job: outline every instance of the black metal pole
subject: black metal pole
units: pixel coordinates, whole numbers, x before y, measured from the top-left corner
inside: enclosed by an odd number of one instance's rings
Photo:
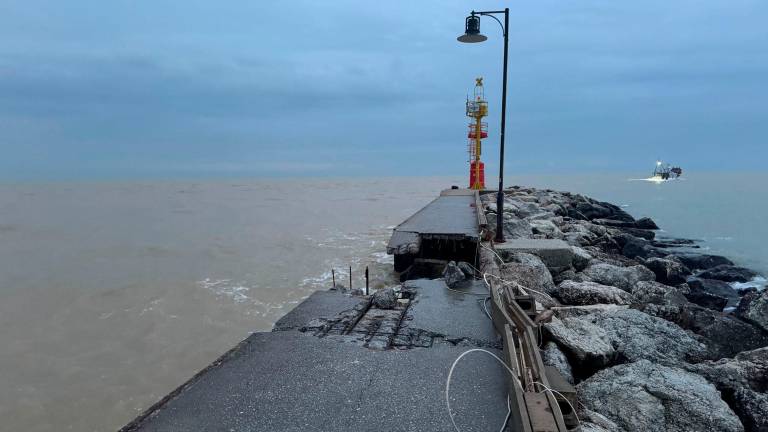
[[[509,8],[505,8],[504,12],[505,16],[504,23],[504,47],[502,101],[501,117],[500,140],[499,180],[497,199],[497,217],[495,241],[500,243],[505,241],[503,231],[503,183],[504,161],[505,137],[506,104],[507,86],[508,43],[509,13]]]

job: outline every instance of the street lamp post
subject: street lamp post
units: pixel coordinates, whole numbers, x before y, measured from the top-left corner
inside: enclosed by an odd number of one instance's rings
[[[465,27],[465,33],[457,38],[458,41],[465,43],[478,43],[487,40],[487,37],[480,33],[480,16],[488,16],[496,20],[502,28],[504,40],[502,100],[501,115],[500,140],[499,183],[497,197],[497,216],[495,242],[504,242],[503,225],[503,177],[505,134],[507,80],[508,46],[509,8],[506,8],[502,11],[482,11],[478,12],[474,11],[466,18]],[[495,15],[497,14],[504,14],[504,24]]]

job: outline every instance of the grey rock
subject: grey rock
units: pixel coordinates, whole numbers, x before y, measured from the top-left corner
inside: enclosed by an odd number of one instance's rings
[[[460,282],[466,279],[464,274],[462,271],[454,261],[450,261],[445,267],[443,273],[443,277],[447,286],[453,287]]]
[[[572,269],[567,269],[553,276],[553,282],[558,285],[566,280],[581,281],[581,276],[576,273],[574,269],[570,268]]]
[[[621,267],[630,267],[641,263],[637,260],[628,258],[622,255],[607,253],[598,247],[596,246],[587,246],[583,248],[594,258],[590,261],[589,265],[596,264],[605,263]]]
[[[654,247],[646,240],[638,238],[633,236],[633,238],[626,242],[623,247],[621,253],[625,256],[631,258],[641,258],[660,257],[666,254]]]
[[[740,418],[747,432],[768,432],[768,394],[760,393],[747,389],[736,389],[730,399],[736,413]]]
[[[641,265],[629,267],[619,267],[609,264],[594,264],[586,268],[582,273],[593,281],[605,285],[614,286],[629,292],[631,292],[634,285],[641,281],[651,281],[655,280],[655,274],[647,268]]]
[[[647,359],[661,364],[676,365],[685,362],[695,362],[703,360],[707,355],[707,348],[691,334],[675,324],[661,318],[655,317],[634,309],[615,309],[587,315],[580,318],[602,329],[609,335],[612,345],[621,356],[629,361],[636,361],[642,359]]]
[[[563,238],[569,245],[576,246],[584,246],[591,245],[595,239],[594,235],[590,233],[578,232],[571,231],[564,233]]]
[[[672,432],[695,431],[743,431],[744,429],[738,417],[722,399],[717,389],[701,376],[673,367],[656,364],[646,360],[641,360],[633,363],[620,365],[599,372],[578,385],[579,400],[587,409],[600,413],[616,424],[623,431]]]
[[[692,273],[688,268],[678,261],[671,259],[652,257],[645,260],[644,265],[654,272],[657,281],[669,285],[676,285],[686,282],[687,277]]]
[[[635,228],[637,227],[635,222],[618,220],[608,219],[596,219],[591,222],[598,224],[612,227],[623,228]]]
[[[543,219],[541,220],[537,219],[535,220],[529,220],[529,223],[532,229],[533,234],[541,234],[546,236],[546,238],[557,239],[562,239],[563,235],[562,231],[550,220]]]
[[[579,414],[579,418],[581,421],[581,425],[577,432],[621,432],[621,429],[613,422],[606,417],[594,411],[579,406],[582,408]]]
[[[549,323],[544,324],[544,332],[574,361],[576,366],[586,370],[597,370],[614,362],[616,358],[616,352],[611,343],[611,339],[606,331],[586,320],[574,317],[568,317],[561,319],[555,318]]]
[[[569,224],[563,228],[564,236],[565,241],[574,246],[583,246],[590,245],[597,240],[598,236],[589,229],[591,228],[584,224]]]
[[[707,295],[714,297],[727,299],[726,306],[730,306],[734,307],[738,305],[740,298],[739,293],[732,288],[727,282],[711,279],[704,279],[692,277],[687,279],[687,283],[690,288],[690,295],[688,297],[689,301],[706,306],[695,299],[707,299]]]
[[[581,271],[585,269],[590,263],[593,258],[588,251],[580,247],[576,246],[572,246],[573,254],[573,266],[576,270]]]
[[[747,268],[724,264],[716,266],[697,274],[697,277],[705,279],[713,279],[728,282],[746,282],[757,276],[757,273]]]
[[[536,204],[532,202],[520,202],[518,208],[515,212],[516,215],[521,218],[526,218],[532,216],[541,212],[541,208]]]
[[[394,309],[397,305],[397,301],[398,297],[393,288],[385,288],[376,291],[373,296],[372,300],[372,304],[376,307],[380,309]]]
[[[747,388],[759,392],[768,392],[768,347],[764,347],[739,353],[732,358],[726,358],[715,361],[707,361],[697,364],[687,365],[686,369],[701,375],[717,386],[722,392],[727,390],[734,391],[740,388]]]
[[[527,253],[514,253],[509,255],[509,261],[501,266],[501,277],[506,280],[517,282],[524,287],[550,294],[556,289],[550,272],[545,264],[538,256]],[[555,304],[548,302],[545,307]]]
[[[563,304],[572,305],[614,304],[625,305],[631,304],[634,299],[632,294],[612,286],[603,285],[593,282],[577,282],[568,280],[561,283],[555,291],[555,295]]]
[[[505,238],[509,239],[522,238],[530,238],[533,234],[531,226],[528,222],[522,219],[512,217],[504,220],[504,232]]]
[[[690,302],[698,305],[721,313],[728,304],[728,299],[720,296],[704,292],[691,292],[685,296]]]
[[[707,353],[705,357],[715,359],[732,356],[742,351],[749,350],[768,345],[768,335],[758,327],[737,318],[729,314],[725,314],[690,303],[670,304],[663,305],[651,304],[635,306],[648,314],[662,318],[674,323],[687,330],[691,331],[700,337],[707,345]]]
[[[477,275],[475,275],[475,270],[473,266],[466,262],[462,261],[457,264],[459,268],[464,274],[467,278],[473,278]]]
[[[579,316],[568,316],[543,325],[545,334],[567,354],[574,367],[581,371],[593,371],[615,363],[619,360],[632,361],[648,359],[661,364],[676,365],[691,361],[700,361],[707,356],[706,346],[675,324],[660,318],[654,317],[634,309],[621,309],[614,305],[614,308]]]
[[[640,281],[633,286],[632,293],[639,303],[648,303],[660,305],[678,305],[687,303],[687,299],[683,296],[687,293],[687,290],[662,284],[654,281]]]
[[[650,218],[646,217],[644,217],[639,219],[635,222],[635,226],[636,228],[652,230],[658,230],[659,228],[657,224]]]
[[[723,256],[703,254],[689,253],[675,253],[674,256],[681,261],[684,265],[693,270],[704,270],[721,265],[733,265],[733,262]]]
[[[558,370],[565,380],[572,384],[575,383],[571,366],[566,356],[558,347],[554,342],[548,342],[544,347],[542,351],[542,360],[545,365],[553,367]]]
[[[615,219],[614,216],[618,216],[614,209],[616,207],[607,203],[583,201],[577,203],[575,207],[576,212],[590,220],[597,219]]]
[[[768,289],[761,292],[757,291],[746,294],[742,299],[736,311],[736,314],[743,319],[748,321],[760,327],[765,331],[768,331]]]
[[[766,392],[768,388],[768,347],[740,353],[733,358],[723,359],[716,361],[709,361],[687,366],[686,370],[696,373],[704,377],[718,388],[745,425],[747,431],[765,431],[768,426],[768,406],[766,406]]]
[[[622,231],[636,237],[644,239],[649,241],[654,239],[656,235],[654,231],[644,229],[632,228],[621,228]]]

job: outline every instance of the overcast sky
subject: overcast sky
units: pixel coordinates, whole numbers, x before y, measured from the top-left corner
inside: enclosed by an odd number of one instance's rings
[[[490,38],[485,44],[458,44],[468,10],[511,7],[507,158],[508,172],[616,170],[646,173],[658,156],[693,170],[765,170],[768,130],[768,5],[765,0],[536,1],[494,2],[419,1],[276,1],[0,0],[0,179],[129,178],[235,176],[454,175],[466,172],[466,126],[463,103],[477,76],[484,76],[491,113],[484,157],[492,172],[497,163],[502,44],[499,24],[484,17],[481,30]]]

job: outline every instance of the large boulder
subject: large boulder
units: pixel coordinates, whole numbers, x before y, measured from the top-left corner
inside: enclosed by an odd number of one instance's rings
[[[686,367],[688,371],[694,372],[704,377],[716,386],[722,393],[724,398],[734,410],[741,419],[747,431],[768,431],[768,380],[768,347],[756,350],[743,352],[736,355],[735,358],[704,362]]]
[[[676,285],[686,282],[687,277],[691,274],[691,271],[677,260],[654,257],[646,259],[643,264],[655,273],[657,281],[669,285]]]
[[[622,231],[635,237],[641,238],[649,241],[654,240],[656,235],[654,231],[644,229],[632,228],[621,228]]]
[[[668,286],[654,281],[640,281],[634,285],[631,292],[638,303],[645,304],[670,305],[678,305],[687,303],[685,295],[688,291],[686,290],[687,286],[677,287]]]
[[[629,258],[640,258],[661,257],[666,255],[650,244],[647,240],[632,236],[627,239],[622,248],[621,254]]]
[[[757,273],[747,268],[724,264],[716,266],[697,274],[697,277],[705,279],[713,279],[728,282],[746,282],[757,276]]]
[[[555,318],[549,323],[544,324],[544,331],[550,339],[556,343],[568,356],[572,360],[575,367],[588,372],[597,370],[613,363],[616,359],[616,352],[611,343],[611,338],[604,330],[586,320],[574,317],[568,317],[561,319]]]
[[[398,297],[393,288],[384,288],[376,291],[373,296],[372,300],[372,304],[376,307],[380,309],[394,309],[397,305]]]
[[[685,253],[674,253],[674,256],[690,269],[695,270],[704,270],[721,265],[732,265],[735,263],[724,257],[716,255],[689,253]]]
[[[707,354],[707,347],[698,340],[690,333],[684,330],[679,326],[664,319],[652,316],[635,309],[615,309],[587,315],[580,318],[602,329],[607,333],[613,346],[623,359],[630,361],[636,361],[642,359],[648,359],[658,363],[675,365],[685,362],[695,362],[703,360]]]
[[[509,239],[522,238],[529,238],[532,236],[533,232],[530,224],[525,220],[510,216],[504,218],[504,223],[503,230],[505,238]],[[495,224],[495,221],[490,224]],[[509,216],[506,213],[505,216]]]
[[[701,376],[676,368],[655,364],[645,359],[633,363],[620,365],[601,371],[578,385],[579,400],[587,409],[600,413],[618,426],[620,431],[663,432],[706,431],[730,431],[735,432],[744,430],[740,420],[724,401],[716,388]]]
[[[739,303],[740,298],[739,294],[735,291],[731,285],[726,282],[712,279],[704,279],[693,277],[687,279],[687,283],[690,289],[689,301],[706,306],[695,299],[703,299],[715,297],[720,298],[725,298],[727,302],[726,307],[736,307]]]
[[[721,265],[733,265],[734,262],[723,256],[717,255],[698,254],[690,252],[675,252],[673,256],[681,261],[687,267],[692,270],[704,270]]]
[[[556,289],[551,274],[546,265],[538,256],[527,253],[513,253],[506,258],[510,261],[501,266],[501,277],[506,280],[517,282],[525,288],[551,294]],[[546,307],[552,304],[545,304]]]
[[[476,272],[474,267],[470,264],[467,262],[462,261],[457,263],[458,267],[464,274],[467,278],[473,278],[476,276]]]
[[[609,219],[619,221],[634,222],[634,219],[627,213],[619,207],[613,204],[594,200],[584,197],[577,197],[574,210],[576,215],[580,215],[589,220],[598,219]]]
[[[454,287],[460,282],[465,280],[466,278],[464,273],[454,261],[450,261],[445,267],[443,273],[443,277],[447,286]]]
[[[630,267],[641,263],[637,260],[628,258],[622,255],[607,253],[597,246],[587,246],[583,248],[594,258],[590,261],[589,265],[596,264],[605,263],[620,267]]]
[[[704,292],[694,292],[692,291],[685,295],[685,296],[690,302],[714,311],[721,312],[725,309],[728,304],[728,299],[724,297]]]
[[[575,383],[571,366],[566,356],[558,347],[554,342],[548,342],[544,347],[542,351],[542,361],[545,365],[553,367],[561,374],[566,381],[572,384]]]
[[[736,314],[743,319],[748,321],[760,327],[765,331],[768,331],[768,288],[767,290],[751,292],[745,295],[742,299],[736,311]]]
[[[636,228],[651,230],[657,230],[659,229],[658,225],[650,218],[648,217],[645,217],[638,219],[635,223]]]
[[[583,272],[583,275],[595,282],[605,285],[614,286],[624,290],[630,292],[636,283],[642,281],[651,281],[655,280],[655,274],[647,268],[641,265],[626,267],[619,267],[610,264],[601,263],[588,266]]]
[[[573,257],[572,262],[573,266],[577,271],[581,271],[587,267],[590,263],[593,258],[588,251],[580,247],[576,246],[572,246],[573,253]]]
[[[706,357],[715,359],[732,356],[742,351],[750,350],[768,345],[768,334],[758,327],[737,318],[729,314],[725,314],[697,305],[688,303],[649,304],[634,306],[650,315],[665,319],[676,324],[682,328],[693,332],[703,339],[708,349]]]
[[[715,361],[707,361],[696,364],[687,365],[686,369],[703,376],[723,391],[728,390],[734,391],[739,388],[748,388],[760,392],[768,392],[768,346],[739,353],[732,358],[726,358]]]
[[[616,287],[603,285],[593,282],[578,282],[570,280],[566,280],[559,285],[555,291],[555,295],[563,304],[572,305],[614,304],[625,305],[631,304],[634,299],[631,294]]]
[[[613,308],[578,316],[568,316],[544,325],[545,334],[560,346],[572,361],[572,365],[580,371],[588,373],[619,361],[636,361],[642,359],[648,359],[660,363],[674,365],[689,361],[699,361],[706,357],[706,347],[691,335],[676,325],[663,319],[654,317],[634,309],[619,309]]]
[[[747,432],[764,432],[768,431],[768,394],[764,393],[760,393],[747,389],[737,389],[729,399],[731,405],[743,423]]]
[[[550,220],[544,219],[529,219],[528,221],[531,227],[533,234],[543,235],[547,238],[552,239],[562,239],[563,235],[562,231]]]

